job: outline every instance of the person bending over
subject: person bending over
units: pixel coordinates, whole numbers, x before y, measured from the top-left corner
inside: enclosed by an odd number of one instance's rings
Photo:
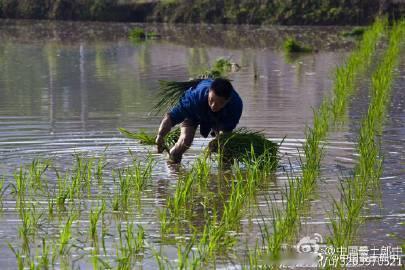
[[[181,123],[181,131],[179,139],[169,152],[169,162],[174,163],[180,163],[183,153],[190,147],[193,141],[197,127],[200,125],[200,132],[202,136],[206,138],[210,132],[214,137],[220,133],[231,132],[237,125],[242,113],[243,103],[240,97],[228,80],[221,78],[214,79],[216,80],[209,79],[201,81],[198,85],[187,90],[180,100],[178,104],[166,113],[160,125],[156,140],[158,153],[162,153],[164,149],[164,136],[176,125]]]

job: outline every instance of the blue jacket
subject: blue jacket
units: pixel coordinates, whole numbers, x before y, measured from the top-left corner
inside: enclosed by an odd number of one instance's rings
[[[175,125],[181,122],[186,118],[190,119],[197,124],[200,124],[200,132],[203,137],[207,137],[211,130],[214,129],[227,132],[233,130],[237,125],[242,114],[243,104],[241,99],[237,92],[233,89],[231,96],[231,100],[218,112],[212,112],[208,104],[208,93],[213,80],[209,79],[201,81],[195,88],[188,89],[182,97],[178,104],[169,112],[173,125]]]

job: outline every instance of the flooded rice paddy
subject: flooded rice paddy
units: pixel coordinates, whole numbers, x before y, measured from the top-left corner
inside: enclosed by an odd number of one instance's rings
[[[18,261],[9,244],[17,250],[24,250],[22,208],[14,190],[20,167],[29,168],[35,159],[49,164],[42,180],[48,184],[47,191],[56,194],[60,188],[56,171],[62,173],[75,167],[76,156],[96,158],[94,168],[99,164],[103,169],[101,184],[94,180],[80,199],[61,210],[55,206],[55,217],[49,218],[49,195],[40,190],[23,202],[34,206],[40,225],[29,245],[31,255],[42,254],[42,237],[50,247],[51,253],[62,253],[61,240],[72,207],[79,209],[71,228],[66,258],[56,260],[55,268],[105,268],[104,262],[115,268],[120,268],[120,259],[124,258],[120,231],[128,235],[132,223],[135,236],[143,229],[146,248],[137,251],[132,267],[155,270],[160,265],[155,252],[161,252],[166,269],[182,264],[177,250],[184,250],[192,232],[173,233],[163,237],[161,213],[167,208],[169,198],[175,194],[177,182],[192,166],[210,140],[197,136],[191,148],[185,155],[181,166],[167,165],[167,156],[155,154],[155,149],[124,138],[116,129],[156,131],[162,116],[151,114],[160,80],[185,80],[209,68],[218,57],[228,57],[241,66],[240,71],[228,75],[244,102],[244,110],[239,126],[262,131],[272,141],[281,142],[279,167],[256,192],[254,203],[245,206],[239,229],[235,232],[237,243],[231,251],[218,255],[215,267],[241,269],[248,246],[253,247],[257,238],[260,242],[264,222],[271,225],[273,218],[269,203],[282,206],[282,195],[288,182],[288,174],[300,175],[302,144],[305,140],[305,127],[312,124],[313,110],[319,107],[324,97],[331,94],[334,71],[355,47],[355,40],[339,35],[345,28],[323,27],[261,27],[145,25],[146,29],[157,32],[161,38],[134,43],[128,40],[128,31],[136,25],[127,24],[20,21],[0,21],[0,173],[7,188],[2,197],[0,217],[0,265],[2,269],[15,269]],[[370,200],[363,213],[366,217],[359,234],[353,241],[356,245],[377,246],[399,246],[403,244],[405,232],[405,203],[404,198],[405,180],[405,57],[402,53],[395,74],[391,98],[381,140],[381,152],[384,158],[378,200]],[[358,158],[356,146],[361,119],[367,111],[369,101],[370,75],[359,80],[357,89],[349,104],[346,120],[342,126],[332,131],[324,143],[325,156],[321,164],[321,172],[314,196],[302,217],[299,233],[289,244],[293,245],[306,236],[321,235],[324,241],[330,234],[329,228],[332,197],[340,200],[339,183],[352,172]],[[154,163],[148,184],[132,197],[139,197],[133,207],[122,210],[122,202],[114,209],[114,195],[118,180],[116,169],[129,166],[135,156],[143,164],[152,156]],[[290,57],[281,50],[283,39],[291,36],[318,49],[315,53]],[[210,182],[209,189],[212,197],[207,200],[221,217],[223,205],[229,198],[227,188],[221,189],[224,179]],[[182,221],[184,231],[191,228],[183,223],[192,223],[201,236],[206,218],[204,200],[196,202],[192,219]],[[103,200],[106,204],[105,216],[96,223],[98,238],[104,238],[103,251],[94,254],[94,234],[90,234],[93,214],[103,207]],[[220,174],[214,165],[212,180]],[[93,257],[100,258],[97,265]]]

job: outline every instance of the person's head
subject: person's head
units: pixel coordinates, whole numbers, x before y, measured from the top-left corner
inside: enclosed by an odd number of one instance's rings
[[[233,89],[232,85],[231,84],[228,80],[220,78],[216,78],[212,83],[209,92],[208,98],[208,102],[209,106],[213,112],[217,112],[221,110],[227,103],[230,100]]]

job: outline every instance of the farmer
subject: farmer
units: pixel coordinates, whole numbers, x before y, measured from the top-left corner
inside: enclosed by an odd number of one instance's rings
[[[214,79],[216,80],[209,79],[201,81],[198,85],[187,90],[177,105],[166,114],[161,123],[156,139],[158,153],[163,152],[164,140],[165,135],[170,131],[173,126],[181,123],[181,134],[176,144],[170,149],[169,158],[169,162],[174,163],[180,163],[183,154],[191,145],[198,125],[200,125],[200,132],[202,136],[206,138],[210,132],[214,136],[222,132],[231,132],[237,125],[241,116],[243,105],[242,100],[229,81],[221,78]]]

